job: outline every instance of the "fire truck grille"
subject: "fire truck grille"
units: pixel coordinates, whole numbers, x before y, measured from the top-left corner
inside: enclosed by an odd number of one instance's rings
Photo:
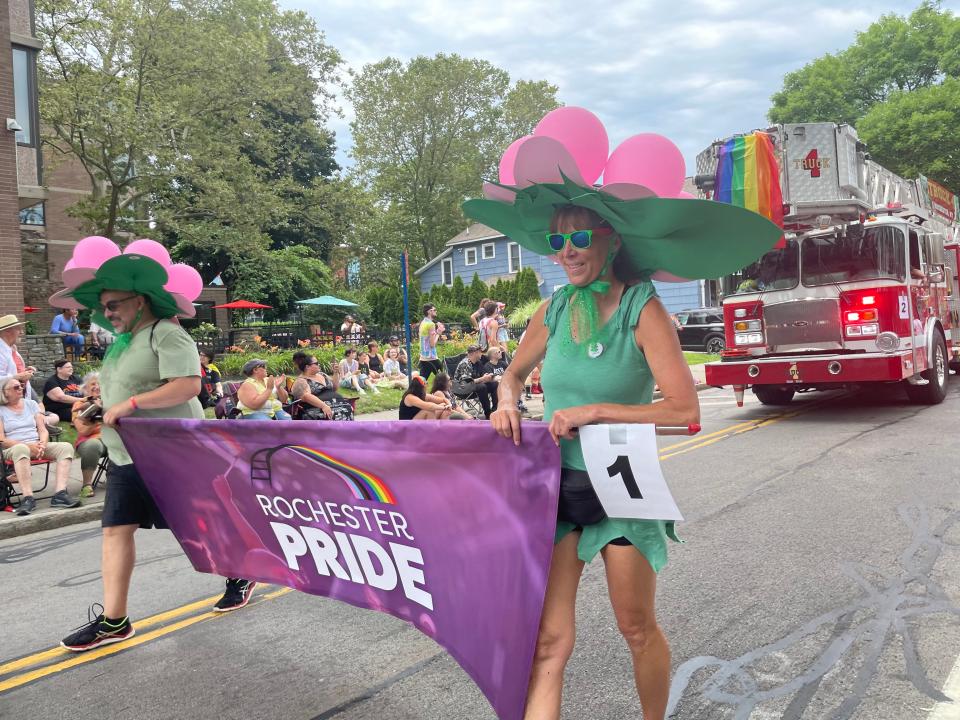
[[[802,346],[826,349],[841,347],[842,337],[838,301],[834,299],[804,299],[763,306],[763,315],[768,345],[775,353],[778,348]]]

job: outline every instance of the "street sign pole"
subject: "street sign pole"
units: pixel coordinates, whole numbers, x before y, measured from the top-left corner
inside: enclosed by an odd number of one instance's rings
[[[406,251],[403,251],[400,258],[401,264],[401,278],[403,302],[404,328],[404,334],[407,357],[407,375],[409,384],[412,377],[412,357],[409,306],[408,285],[409,281],[408,274],[408,256]]]

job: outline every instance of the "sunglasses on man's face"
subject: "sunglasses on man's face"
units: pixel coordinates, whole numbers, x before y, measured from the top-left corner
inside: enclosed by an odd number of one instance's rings
[[[128,297],[114,300],[103,303],[102,306],[104,312],[109,312],[114,313],[119,309],[120,305],[139,296],[137,295],[133,295]]]
[[[547,233],[546,238],[550,247],[553,252],[562,252],[568,240],[575,249],[587,249],[592,245],[592,236],[603,237],[612,234],[613,230],[610,228],[595,228],[593,229],[579,230],[568,233]]]

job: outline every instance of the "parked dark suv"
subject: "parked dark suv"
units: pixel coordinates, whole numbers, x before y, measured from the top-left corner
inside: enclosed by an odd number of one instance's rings
[[[725,348],[724,331],[724,326],[721,308],[701,308],[682,311],[675,314],[680,343],[683,349],[701,351],[713,354],[718,354]]]

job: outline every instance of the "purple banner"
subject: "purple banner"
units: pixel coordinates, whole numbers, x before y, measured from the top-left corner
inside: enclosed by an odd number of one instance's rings
[[[527,423],[521,448],[495,434],[485,422],[299,422],[124,419],[121,433],[136,465],[187,556],[198,571],[273,583],[391,614],[409,622],[444,647],[478,685],[502,720],[521,719],[553,546],[559,478],[559,452],[543,424]]]

